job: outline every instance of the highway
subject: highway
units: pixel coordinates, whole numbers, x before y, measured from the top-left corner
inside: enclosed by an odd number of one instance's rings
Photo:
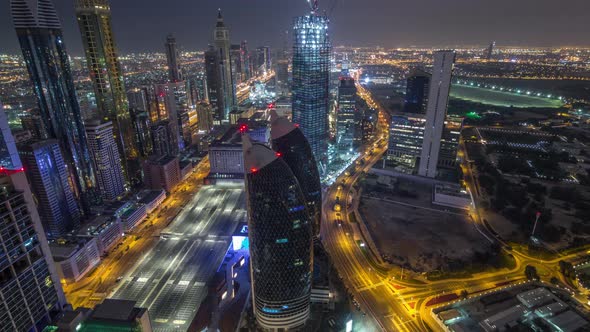
[[[112,297],[137,301],[137,306],[148,308],[155,332],[186,331],[208,291],[207,283],[220,265],[231,241],[231,234],[238,224],[246,220],[244,187],[238,184],[232,187],[204,186],[190,201],[169,227],[163,230],[155,247],[143,256],[119,284]]]
[[[82,306],[92,308],[97,304],[102,302],[117,284],[117,279],[128,271],[142,256],[156,245],[159,234],[176,215],[180,212],[182,208],[202,186],[203,180],[209,172],[209,164],[208,157],[205,157],[197,166],[192,174],[175,188],[161,205],[143,222],[130,232],[126,234],[125,238],[120,240],[118,247],[114,247],[95,269],[79,281],[74,283],[62,284],[68,302],[75,308]]]
[[[369,171],[387,150],[388,122],[385,112],[372,98],[369,92],[357,84],[358,93],[368,104],[379,111],[379,121],[376,143],[366,145],[363,152],[355,164],[354,169],[349,176],[342,174],[326,192],[323,199],[322,240],[335,266],[349,291],[359,303],[361,310],[367,314],[377,329],[384,331],[418,331],[439,330],[430,316],[431,306],[427,306],[428,301],[444,294],[458,294],[465,289],[469,296],[484,294],[505,286],[525,281],[525,266],[530,265],[536,266],[541,280],[547,282],[554,277],[567,284],[560,272],[558,262],[586,255],[587,248],[581,248],[578,252],[548,260],[544,260],[529,256],[518,248],[511,248],[505,243],[497,239],[483,224],[477,204],[479,197],[474,195],[475,207],[470,211],[475,227],[490,241],[498,241],[505,253],[513,256],[515,265],[510,269],[506,268],[489,272],[477,273],[468,278],[430,281],[419,275],[406,273],[404,280],[400,280],[400,268],[389,265],[380,265],[364,245],[362,236],[357,225],[353,224],[349,216],[358,198],[353,186],[362,174]],[[466,173],[466,185],[470,192],[476,193],[474,177],[465,160],[463,168]],[[575,293],[575,299],[584,304],[586,300],[580,293]],[[338,203],[341,207],[341,211],[335,212],[333,206]]]

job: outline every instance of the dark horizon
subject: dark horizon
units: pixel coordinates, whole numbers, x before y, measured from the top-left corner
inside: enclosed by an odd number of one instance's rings
[[[395,3],[389,0],[366,0],[362,2],[347,0],[322,0],[320,4],[320,11],[326,11],[330,19],[330,34],[333,45],[400,47],[442,47],[476,45],[485,46],[494,39],[498,46],[559,47],[574,46],[581,47],[590,46],[587,30],[590,19],[590,4],[580,0],[563,0],[557,11],[553,0],[522,0],[517,3],[507,0],[498,0],[491,3],[475,3],[469,0],[423,0]],[[306,14],[309,10],[305,0],[252,0],[247,3],[231,0],[197,3],[186,0],[157,1],[153,0],[127,0],[123,3],[111,1],[115,39],[120,53],[163,52],[166,35],[173,32],[183,50],[204,50],[210,40],[216,17],[217,8],[222,8],[226,23],[230,28],[232,43],[247,40],[251,49],[264,44],[273,48],[291,46],[291,37],[284,38],[285,31],[290,31],[293,17]],[[65,40],[71,56],[83,56],[80,37],[73,6],[73,0],[54,1],[63,27]],[[20,50],[10,15],[9,1],[3,1],[0,5],[0,41],[3,46],[0,53],[20,54]]]

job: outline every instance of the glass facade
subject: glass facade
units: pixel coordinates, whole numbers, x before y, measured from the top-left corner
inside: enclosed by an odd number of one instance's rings
[[[262,156],[267,162],[259,169],[249,167],[246,176],[246,187],[248,200],[249,237],[251,260],[253,300],[254,310],[258,324],[265,329],[281,329],[288,330],[303,326],[309,318],[313,259],[311,222],[305,203],[305,199],[297,180],[283,159],[275,157],[275,152],[260,144],[255,144],[253,149],[261,150],[271,156]],[[245,151],[247,166],[250,151]]]
[[[107,0],[76,0],[75,7],[79,26],[85,51],[88,69],[92,80],[96,98],[98,113],[95,118],[103,120],[109,120],[113,122],[114,131],[120,154],[124,160],[137,158],[139,154],[134,142],[134,137],[128,103],[124,85],[124,81],[117,55],[111,24],[110,6]],[[125,173],[127,168],[123,167]]]
[[[414,170],[418,166],[419,158],[421,154],[424,137],[424,133],[426,121],[425,117],[400,115],[398,116],[392,116],[390,131],[388,151],[388,159],[396,161]]]
[[[46,232],[49,238],[57,238],[64,235],[78,226],[80,221],[80,213],[69,184],[67,174],[67,169],[65,164],[58,144],[56,140],[46,140],[40,142],[19,146],[19,151],[33,190],[37,199],[37,203],[39,207],[39,213]]]
[[[297,17],[294,22],[294,37],[292,73],[293,77],[292,92],[292,100],[293,122],[299,125],[305,136],[308,140],[316,160],[321,163],[326,160],[328,133],[330,58],[331,46],[328,36],[328,18],[324,16],[318,16],[313,13],[307,16]]]
[[[338,103],[336,121],[336,132],[337,148],[339,153],[342,154],[352,153],[360,144],[360,126],[361,118],[360,114],[356,108],[356,92],[357,92],[354,79],[347,77],[340,78],[340,84],[338,90]]]
[[[0,178],[0,257],[0,331],[42,331],[61,310],[65,300],[53,264],[44,234],[38,220],[36,209],[29,191],[27,182],[24,173],[20,172]]]
[[[319,174],[316,162],[310,147],[301,130],[296,128],[283,136],[272,139],[272,146],[291,169],[298,181],[307,203],[308,210],[312,219],[313,236],[319,236],[321,221],[321,186]]]
[[[75,91],[70,68],[61,29],[51,28],[29,28],[21,27],[15,23],[17,27],[16,31],[38,103],[43,124],[47,131],[47,136],[41,139],[56,138],[64,154],[64,158],[68,165],[75,188],[86,208],[99,197],[96,192],[96,181],[89,154],[80,110]],[[13,6],[13,16],[16,23],[17,21],[15,10]]]
[[[410,74],[406,81],[407,82],[406,89],[406,94],[405,94],[403,111],[405,112],[417,114],[425,114],[428,102],[429,87],[431,76],[430,74],[418,69],[414,69]]]

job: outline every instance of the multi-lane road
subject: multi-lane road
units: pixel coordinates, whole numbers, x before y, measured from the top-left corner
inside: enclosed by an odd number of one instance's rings
[[[125,276],[120,285],[113,293],[113,298],[117,298],[137,301],[137,306],[149,309],[154,331],[160,332],[186,331],[208,291],[207,283],[220,265],[231,241],[231,234],[238,224],[246,220],[244,185],[238,184],[232,187],[204,186],[192,199],[175,219],[171,225],[162,231],[155,247],[143,256]]]
[[[83,306],[92,308],[96,304],[101,303],[117,284],[117,280],[127,272],[142,256],[156,245],[159,234],[176,215],[181,211],[183,207],[201,187],[204,179],[209,172],[209,164],[207,156],[197,165],[194,172],[174,189],[158,209],[153,212],[145,221],[130,232],[121,240],[119,245],[110,251],[108,256],[104,258],[96,269],[77,282],[62,285],[68,301],[75,308]]]
[[[381,159],[387,148],[388,127],[385,112],[373,99],[370,92],[358,85],[359,95],[366,100],[368,105],[379,110],[379,121],[376,143],[371,142],[365,148],[352,172],[342,174],[325,194],[323,204],[322,240],[347,288],[358,302],[362,311],[370,318],[375,327],[384,331],[416,331],[439,330],[429,314],[432,307],[427,306],[428,301],[443,294],[453,293],[457,294],[464,290],[469,294],[482,294],[504,286],[525,281],[524,269],[528,265],[536,266],[542,280],[547,281],[554,277],[565,281],[559,270],[558,262],[583,255],[587,252],[581,248],[579,252],[549,260],[544,260],[530,256],[499,241],[506,253],[514,258],[514,267],[488,272],[477,273],[468,278],[436,281],[429,281],[422,278],[418,280],[400,280],[400,271],[397,267],[378,265],[377,260],[365,246],[364,239],[358,227],[349,217],[354,204],[350,202],[359,199],[353,186],[362,174],[369,171],[374,164]],[[492,233],[481,221],[478,209],[474,208],[471,212],[475,227],[492,242],[498,241]],[[467,169],[467,187],[472,192],[476,192],[472,173]],[[341,204],[341,211],[334,211],[334,204]],[[581,302],[585,299],[577,294],[577,299]]]

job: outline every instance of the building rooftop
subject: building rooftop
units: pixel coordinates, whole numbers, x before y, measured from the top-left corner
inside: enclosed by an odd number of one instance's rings
[[[556,330],[563,332],[572,332],[577,331],[581,328],[588,325],[588,321],[581,317],[581,316],[570,310],[569,310],[550,318],[546,320],[558,328]]]
[[[244,135],[243,138],[244,160],[245,167],[247,172],[253,173],[261,169],[269,164],[278,158],[273,150],[261,144],[252,144],[252,143],[248,135]]]
[[[480,326],[486,331],[496,331],[505,326],[513,324],[523,315],[527,312],[526,308],[521,305],[516,305],[498,313],[491,316],[481,322],[480,321]]]
[[[50,242],[49,245],[51,253],[55,261],[58,262],[68,259],[74,255],[81,248],[89,241],[92,239],[87,239],[76,237],[69,237],[65,239],[59,239],[55,241]]]
[[[529,308],[534,307],[552,302],[556,299],[554,295],[544,287],[540,287],[526,292],[521,293],[517,295],[517,299],[524,305]]]
[[[138,196],[138,203],[143,204],[148,204],[155,200],[156,199],[164,192],[166,192],[162,189],[160,190],[144,190],[139,193],[138,192],[137,198]]]
[[[100,215],[92,219],[88,222],[83,224],[82,227],[78,230],[77,235],[83,235],[94,236],[102,233],[105,229],[109,228],[112,224],[118,222],[112,216],[106,215]]]
[[[297,127],[285,117],[279,117],[276,110],[272,109],[270,114],[271,130],[271,137],[273,140],[284,136],[292,131]]]
[[[129,320],[131,313],[132,313],[136,303],[135,301],[125,300],[105,299],[101,305],[97,305],[92,315],[93,318],[107,319],[112,320],[118,320],[122,321]]]

